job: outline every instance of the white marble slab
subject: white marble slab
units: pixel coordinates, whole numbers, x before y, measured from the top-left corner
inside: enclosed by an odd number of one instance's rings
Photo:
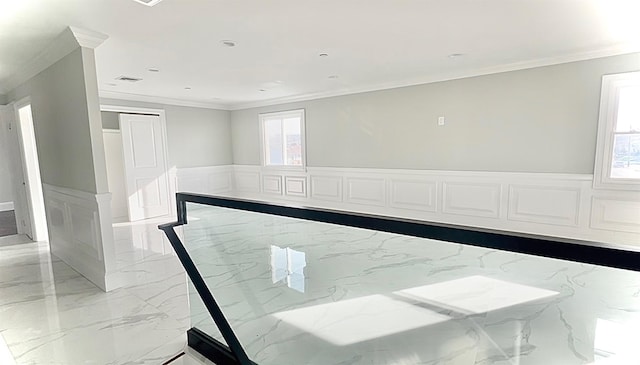
[[[640,346],[626,337],[640,338],[640,273],[372,231],[216,208],[203,209],[189,204],[189,214],[200,219],[190,221],[184,229],[185,244],[250,357],[260,365],[293,364],[447,364],[454,365],[488,364],[548,365],[598,364],[618,361],[622,364],[640,364]],[[191,294],[191,319],[193,324],[219,340],[220,336],[197,296]],[[304,266],[281,255],[273,259],[274,246],[303,258]],[[304,285],[290,285],[302,277]]]

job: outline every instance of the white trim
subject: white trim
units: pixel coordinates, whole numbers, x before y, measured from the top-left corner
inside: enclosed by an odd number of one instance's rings
[[[233,165],[236,184],[234,195],[243,198],[256,199],[281,204],[290,204],[293,200],[299,205],[397,217],[440,223],[590,241],[603,245],[611,244],[640,247],[640,209],[640,192],[603,192],[592,189],[593,175],[582,174],[526,173],[351,168],[307,167],[305,173],[283,170],[269,170],[257,165]],[[308,191],[298,196],[287,193],[286,180],[303,179],[309,183]],[[284,193],[272,183],[272,188],[265,189],[264,180],[285,182]]]
[[[9,211],[13,211],[14,209],[14,204],[11,200],[10,202],[0,202],[0,212]]]
[[[108,38],[106,35],[96,32],[75,27],[68,27],[53,40],[50,45],[3,82],[4,87],[0,87],[0,94],[5,94],[32,78],[42,71],[46,69],[79,47],[95,48]]]
[[[312,100],[354,94],[392,89],[453,80],[487,75],[534,68],[588,60],[634,53],[640,51],[639,49],[632,49],[625,45],[617,45],[600,49],[532,60],[482,68],[474,70],[443,74],[437,74],[404,80],[345,89],[303,94],[285,97],[259,101],[233,104],[228,106],[228,110],[238,110]]]
[[[113,245],[113,235],[110,219],[110,193],[96,194],[47,184],[43,184],[46,212],[49,229],[49,243],[52,254],[58,257],[103,290],[107,291],[115,288],[114,284],[109,282],[108,273],[116,267],[115,256],[115,249]]]
[[[640,179],[615,179],[610,177],[611,171],[614,132],[613,129],[616,122],[619,92],[621,88],[629,85],[640,86],[640,72],[620,73],[622,74],[604,75],[602,78],[602,82],[600,102],[600,109],[598,125],[593,187],[597,189],[629,190],[640,191]]]
[[[73,26],[69,26],[68,29],[71,31],[79,46],[93,49],[97,47],[107,40],[108,36],[105,34],[94,31]]]
[[[144,102],[168,105],[195,107],[219,110],[231,110],[229,104],[222,104],[218,103],[188,100],[177,99],[165,97],[118,92],[99,89],[99,97],[106,99],[114,99],[132,101]]]

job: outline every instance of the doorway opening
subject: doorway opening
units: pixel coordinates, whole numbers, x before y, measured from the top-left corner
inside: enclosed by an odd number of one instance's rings
[[[9,225],[13,219],[15,225],[7,228],[5,233],[11,233],[3,238],[3,242],[10,241],[16,243],[28,242],[25,237],[33,241],[43,241],[48,240],[48,235],[43,193],[36,142],[33,118],[30,99],[27,97],[2,109],[1,114],[3,130],[3,150],[5,154],[4,169],[6,173],[2,182],[6,186],[11,185],[6,190],[10,191],[11,201],[3,204],[7,209],[3,209],[2,221]],[[3,200],[7,200],[6,196]]]

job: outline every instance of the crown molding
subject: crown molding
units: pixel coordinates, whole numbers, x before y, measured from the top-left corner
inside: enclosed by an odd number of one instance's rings
[[[73,26],[69,26],[67,30],[71,31],[75,39],[79,46],[87,48],[95,48],[102,44],[108,37],[107,35],[97,32],[90,30],[80,28]]]
[[[99,97],[103,98],[152,103],[158,104],[179,106],[194,107],[211,109],[222,110],[231,110],[229,105],[210,102],[206,102],[198,101],[177,99],[165,97],[145,95],[111,91],[103,90],[99,90]]]
[[[229,110],[240,110],[252,108],[298,102],[354,94],[392,89],[473,77],[528,69],[562,64],[634,53],[640,52],[638,48],[630,48],[625,45],[616,45],[616,46],[593,50],[568,54],[559,56],[526,61],[488,67],[472,70],[443,74],[437,74],[404,80],[352,88],[348,88],[337,90],[297,95],[253,102],[232,104]]]
[[[3,88],[0,88],[0,93],[6,93],[32,78],[58,61],[79,47],[95,48],[108,38],[106,35],[96,32],[69,26],[62,32],[51,42],[49,46],[28,62],[20,69],[15,73],[5,80]]]

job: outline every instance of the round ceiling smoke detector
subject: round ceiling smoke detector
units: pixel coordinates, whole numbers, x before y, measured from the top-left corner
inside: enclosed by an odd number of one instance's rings
[[[326,53],[321,53],[320,52],[319,57],[328,57],[328,54]]]
[[[458,59],[464,56],[464,54],[460,53],[454,53],[447,56],[450,59]]]
[[[227,47],[235,47],[236,45],[236,43],[234,41],[230,40],[223,40],[222,39],[221,44]]]

